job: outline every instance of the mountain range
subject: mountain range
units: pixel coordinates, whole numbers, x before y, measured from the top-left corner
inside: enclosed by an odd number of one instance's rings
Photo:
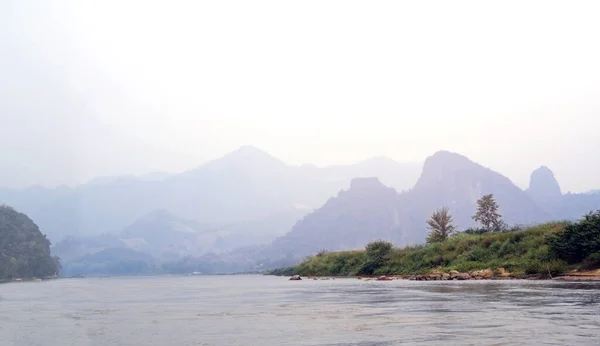
[[[0,202],[9,204],[30,215],[56,245],[52,248],[72,271],[100,273],[118,267],[120,272],[159,265],[168,272],[202,271],[242,271],[294,262],[320,250],[359,249],[372,240],[383,239],[402,245],[423,243],[427,234],[425,222],[434,210],[443,206],[448,207],[459,230],[475,226],[471,217],[475,212],[477,200],[485,194],[494,194],[505,223],[523,225],[559,219],[576,219],[586,212],[600,208],[600,194],[593,192],[582,194],[563,194],[550,168],[541,167],[532,173],[529,189],[522,190],[501,174],[478,164],[459,154],[441,151],[427,158],[424,164],[400,163],[381,157],[366,160],[353,165],[318,167],[310,165],[291,166],[254,147],[243,147],[219,159],[208,162],[193,170],[179,174],[155,174],[138,178],[129,176],[99,179],[75,188],[62,187],[51,189],[36,187],[22,190],[0,189]],[[119,267],[118,256],[128,263]]]
[[[0,189],[0,203],[6,203],[31,216],[54,243],[68,236],[84,236],[115,232],[156,210],[166,210],[179,217],[208,224],[214,227],[237,228],[251,227],[257,232],[280,235],[288,231],[297,218],[322,205],[328,198],[349,185],[351,178],[363,176],[381,176],[385,182],[399,189],[408,189],[416,180],[422,166],[417,163],[402,164],[386,158],[374,158],[351,165],[332,166],[320,168],[308,165],[300,166],[289,165],[254,147],[245,146],[221,158],[204,164],[195,169],[178,174],[157,173],[141,177],[126,176],[101,178],[73,188],[64,186],[50,189],[37,186],[26,189]]]
[[[513,184],[509,179],[458,154],[441,151],[426,159],[421,175],[413,188],[399,195],[395,190],[384,186],[377,178],[361,179],[353,179],[350,189],[341,192],[322,207],[298,222],[289,233],[275,240],[272,245],[280,254],[291,253],[298,258],[314,253],[322,249],[330,250],[361,249],[369,242],[378,239],[387,240],[399,245],[407,245],[423,243],[427,237],[426,221],[435,210],[444,206],[448,207],[456,225],[462,230],[475,225],[472,219],[477,206],[477,200],[486,194],[494,194],[505,222],[512,225],[517,224],[528,225],[553,219],[553,215],[535,202],[530,195]],[[582,213],[575,211],[572,218],[579,217]]]

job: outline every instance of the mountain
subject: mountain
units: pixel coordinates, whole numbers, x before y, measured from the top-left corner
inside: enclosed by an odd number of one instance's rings
[[[50,244],[45,235],[41,233],[38,227],[27,215],[18,212],[10,207],[4,205],[0,207],[0,280],[5,279],[43,277],[55,275],[58,271],[59,267],[58,260],[50,255]]]
[[[388,240],[400,246],[405,245],[423,243],[427,235],[426,221],[436,209],[445,206],[449,208],[455,223],[461,230],[476,225],[472,219],[477,207],[477,200],[486,194],[494,194],[504,220],[510,224],[530,224],[551,219],[550,215],[539,206],[523,191],[502,175],[478,164],[461,155],[441,150],[426,160],[421,174],[414,188],[399,195],[394,189],[384,186],[377,178],[353,179],[350,189],[343,191],[297,223],[289,233],[275,240],[270,251],[275,256],[291,256],[297,259],[324,250],[345,250],[362,248],[369,242],[379,239]]]
[[[106,262],[103,254],[112,249],[126,249],[124,260],[128,264],[134,254],[151,256],[146,266],[134,264],[145,270],[179,273],[192,271],[213,272],[229,272],[262,269],[294,263],[305,256],[324,250],[344,250],[361,248],[370,241],[381,239],[388,240],[400,246],[423,243],[427,234],[426,221],[436,209],[447,205],[459,230],[475,226],[472,216],[476,212],[477,200],[486,194],[494,194],[504,221],[509,224],[530,224],[563,218],[576,219],[588,210],[600,209],[600,194],[561,194],[559,185],[551,171],[543,166],[532,174],[532,182],[526,192],[520,189],[506,177],[459,154],[441,151],[427,158],[413,188],[400,194],[376,177],[358,177],[347,182],[340,180],[353,172],[348,167],[340,166],[321,168],[310,166],[290,166],[253,147],[244,147],[220,159],[209,162],[194,170],[171,176],[160,182],[121,179],[109,183],[102,191],[114,194],[113,216],[127,215],[117,213],[135,198],[144,197],[137,205],[131,205],[129,217],[153,207],[109,236],[71,237],[55,246],[57,253],[72,251],[67,262],[69,267],[92,268],[98,273],[104,267],[92,261],[96,259],[114,267],[116,262]],[[71,190],[61,189],[62,198],[68,199]],[[402,175],[406,167],[390,163]],[[125,195],[118,194],[120,184],[127,186]],[[52,199],[46,197],[35,201],[42,205]],[[361,168],[376,162],[390,162],[386,159],[375,159]],[[86,191],[94,191],[98,186],[85,186]],[[366,170],[356,168],[357,174],[366,174]],[[32,197],[16,194],[24,200]],[[152,208],[157,204],[169,207]],[[37,187],[37,193],[45,190]]]
[[[289,165],[261,150],[251,146],[245,146],[221,158],[206,163],[192,170],[177,174],[158,173],[140,177],[124,176],[101,178],[73,188],[65,186],[51,189],[40,187],[24,189],[0,189],[0,203],[10,204],[30,215],[44,230],[50,239],[57,241],[69,236],[92,236],[118,232],[123,228],[155,210],[165,210],[187,220],[193,220],[219,228],[235,228],[248,226],[259,239],[254,243],[262,243],[269,237],[281,235],[290,229],[298,218],[319,207],[330,197],[349,185],[351,179],[368,173],[373,176],[398,177],[397,181],[410,181],[417,164],[399,164],[387,159],[378,158],[351,165],[307,169],[307,166],[295,166]],[[252,243],[250,238],[243,243]]]
[[[151,256],[135,250],[127,248],[120,247],[118,248],[109,248],[90,254],[84,255],[76,261],[66,262],[61,272],[61,276],[66,277],[78,275],[90,275],[94,276],[103,275],[146,275],[160,273],[159,269],[155,263],[155,259]]]
[[[394,188],[398,191],[406,190],[412,188],[419,177],[422,167],[422,163],[400,163],[388,158],[379,156],[367,159],[351,165],[335,165],[322,167],[318,167],[311,165],[305,165],[300,167],[306,174],[320,180],[327,181],[350,181],[354,178],[361,177],[376,177],[385,185]]]
[[[526,193],[504,176],[490,169],[480,165],[459,154],[444,151],[440,151],[428,158],[425,162],[422,174],[413,189],[401,196],[401,207],[406,214],[410,215],[412,224],[424,228],[424,223],[435,210],[444,206],[448,207],[456,225],[463,229],[474,225],[472,218],[477,206],[477,200],[487,194],[493,194],[500,207],[500,211],[505,222],[509,224],[531,224],[551,219],[551,215],[547,213]]]
[[[592,191],[586,193],[572,194],[574,193],[561,194],[560,186],[553,173],[548,167],[542,166],[536,170],[531,174],[530,185],[527,193],[548,213],[555,219],[560,220],[574,220],[586,213],[600,209],[600,193]]]
[[[531,173],[530,182],[527,192],[537,203],[544,203],[550,200],[558,200],[562,195],[561,188],[552,171],[547,166],[542,166]]]
[[[105,253],[112,249],[125,249],[149,256],[153,263],[159,264],[176,261],[188,257],[197,257],[220,254],[236,249],[253,245],[268,244],[278,236],[285,234],[300,216],[296,215],[279,214],[260,222],[250,222],[227,225],[217,228],[191,220],[184,219],[176,216],[165,210],[156,210],[131,223],[118,232],[104,234],[96,236],[69,236],[52,247],[52,251],[62,259],[65,267],[71,272],[78,274],[87,274],[99,272],[106,259],[93,255],[99,253]],[[266,227],[265,223],[269,223],[269,227],[280,227],[279,231],[273,234],[264,232],[261,228]],[[118,262],[119,258],[115,257],[111,265]],[[94,263],[96,258],[101,258],[101,263]],[[288,222],[290,218],[294,218],[294,222]]]
[[[330,250],[344,250],[361,248],[369,242],[379,238],[394,241],[399,240],[400,233],[399,228],[400,224],[397,206],[398,195],[394,189],[385,186],[376,178],[358,178],[352,180],[350,188],[342,191],[335,197],[331,198],[319,209],[308,215],[296,224],[289,233],[275,240],[272,245],[277,252],[299,258],[323,249]]]

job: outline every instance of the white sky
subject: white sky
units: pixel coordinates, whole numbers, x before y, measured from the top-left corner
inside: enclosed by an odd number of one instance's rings
[[[600,3],[593,1],[347,1],[85,1],[81,0],[31,1],[11,0],[0,2],[0,186],[72,184],[105,175],[185,170],[250,143],[287,162],[319,164],[348,163],[380,154],[401,161],[421,161],[439,149],[456,151],[511,178],[517,185],[526,186],[532,170],[543,164],[553,169],[565,192],[600,188],[600,135]]]

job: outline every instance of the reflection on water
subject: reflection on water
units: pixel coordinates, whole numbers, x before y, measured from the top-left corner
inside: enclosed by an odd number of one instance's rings
[[[462,282],[366,281],[352,279],[288,281],[284,278],[257,276],[197,276],[180,277],[68,279],[49,282],[6,284],[0,286],[0,345],[312,345],[389,345],[412,344],[439,345],[600,345],[600,283],[536,281],[466,281]]]

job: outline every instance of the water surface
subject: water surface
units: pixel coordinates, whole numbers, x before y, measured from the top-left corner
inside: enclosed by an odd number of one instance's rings
[[[288,281],[282,277],[249,276],[211,276],[66,279],[44,282],[0,284],[0,345],[112,345],[116,346],[139,345],[406,345],[412,344],[433,345],[600,345],[600,283],[574,283],[543,281],[465,281],[461,282],[365,281],[354,279]]]

